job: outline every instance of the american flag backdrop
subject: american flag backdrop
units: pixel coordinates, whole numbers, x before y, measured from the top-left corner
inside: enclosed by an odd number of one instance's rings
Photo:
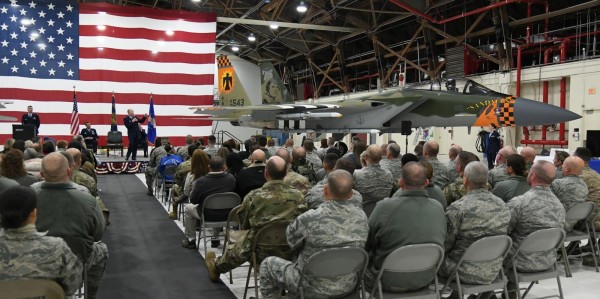
[[[79,119],[83,122],[90,121],[101,137],[100,145],[111,127],[112,93],[117,100],[116,108],[118,129],[127,135],[123,121],[129,107],[139,116],[148,111],[150,94],[153,94],[157,124],[157,136],[169,136],[174,144],[183,144],[184,135],[204,136],[210,134],[211,121],[194,118],[189,106],[212,105],[213,99],[216,18],[215,14],[118,6],[102,3],[79,3],[71,1],[43,0],[0,0],[0,101],[13,101],[0,114],[20,118],[30,104],[41,119],[40,135],[68,140],[74,101],[71,89],[76,86]],[[0,126],[0,142],[11,136],[12,123],[2,122]]]

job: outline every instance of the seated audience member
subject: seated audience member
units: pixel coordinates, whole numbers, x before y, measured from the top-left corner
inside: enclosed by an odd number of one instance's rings
[[[237,214],[240,220],[240,229],[249,230],[245,237],[240,240],[231,248],[227,248],[222,256],[217,258],[213,251],[209,251],[205,259],[210,278],[215,283],[219,277],[219,273],[225,273],[237,267],[250,260],[252,253],[252,247],[256,233],[264,226],[280,221],[291,221],[306,210],[302,192],[283,182],[287,169],[286,163],[281,157],[275,156],[268,160],[265,170],[266,183],[260,188],[252,191],[246,195]],[[263,260],[265,256],[259,256],[259,262]],[[290,253],[279,253],[284,256]]]
[[[148,166],[145,171],[145,175],[147,187],[148,188],[147,195],[152,196],[154,195],[153,189],[154,181],[156,177],[156,170],[160,163],[161,159],[167,155],[167,150],[166,152],[165,147],[168,143],[165,139],[161,138],[161,139],[157,138],[157,140],[161,140],[161,145],[155,148],[151,151],[148,163]]]
[[[291,157],[294,146],[294,140],[292,138],[288,138],[285,142],[284,147],[288,152],[289,156],[290,155]]]
[[[213,157],[217,155],[218,148],[216,144],[216,138],[214,135],[210,135],[209,137],[208,135],[208,145],[204,148],[204,152],[211,157]]]
[[[381,148],[376,145],[371,145],[366,149],[365,154],[366,167],[355,171],[353,175],[355,184],[355,188],[363,197],[363,203],[371,201],[376,202],[391,196],[391,192],[397,184],[393,180],[391,172],[382,168],[379,162],[381,159]]]
[[[239,171],[236,177],[236,184],[235,191],[242,199],[251,191],[258,188],[262,187],[266,181],[264,174],[266,158],[265,152],[259,149],[253,152],[251,156],[252,164],[247,168],[243,169]]]
[[[226,157],[225,161],[226,161],[227,172],[231,173],[235,178],[241,170],[244,169],[244,165],[243,161],[239,155],[238,153],[231,153]]]
[[[57,150],[58,151],[65,151],[67,149],[68,143],[66,140],[60,140],[56,142]]]
[[[305,149],[306,153],[306,160],[312,164],[315,171],[315,172],[322,168],[322,160],[320,156],[319,157],[318,152],[315,148],[314,143],[312,139],[307,139],[304,141],[303,148]]]
[[[311,185],[317,182],[316,172],[317,170],[316,166],[312,162],[307,159],[306,150],[302,147],[297,147],[293,149],[292,154],[291,168],[293,172],[297,173],[307,178]]]
[[[266,148],[270,155],[271,156],[273,156],[275,153],[280,147],[275,145],[275,140],[274,138],[270,138],[269,140],[268,138],[267,146]]]
[[[193,183],[198,179],[206,175],[209,171],[209,167],[208,167],[210,159],[206,153],[201,149],[197,149],[193,152],[192,157],[191,167],[190,171],[186,177],[184,184],[183,191],[184,196],[176,202],[183,202],[188,201],[194,185]]]
[[[521,195],[527,192],[530,188],[525,174],[526,168],[524,158],[520,155],[514,154],[505,159],[505,163],[503,169],[507,172],[508,178],[496,182],[496,184],[492,190],[492,193],[500,198],[505,202],[507,202],[513,198]],[[500,157],[502,153],[497,156]]]
[[[449,178],[449,171],[445,164],[438,160],[437,156],[439,153],[439,144],[433,140],[425,143],[423,149],[423,155],[424,159],[431,163],[433,170],[433,176],[432,180],[434,184],[438,186],[442,189],[446,187],[450,183]]]
[[[474,154],[470,152],[466,151],[462,151],[455,160],[456,162],[456,170],[459,174],[459,178],[454,182],[448,185],[444,190],[444,194],[446,198],[447,203],[450,204],[462,198],[467,192],[466,188],[463,182],[464,170],[466,166],[470,163],[474,161],[479,161],[479,158]]]
[[[419,163],[425,168],[426,172],[426,177],[429,182],[425,189],[428,193],[428,197],[433,199],[437,201],[441,204],[443,209],[446,210],[447,204],[443,190],[436,185],[432,182],[433,174],[433,168],[430,162],[426,160],[421,160]],[[396,192],[401,191],[400,189]]]
[[[378,202],[369,219],[369,236],[366,248],[371,258],[366,277],[367,284],[372,285],[387,255],[393,251],[403,246],[415,244],[434,243],[443,247],[446,233],[446,218],[441,204],[428,196],[428,192],[425,189],[429,182],[427,178],[427,171],[424,166],[416,162],[411,162],[402,167],[402,177],[399,183],[401,189],[391,197]],[[398,292],[415,290],[427,287],[433,279],[436,269],[432,269],[427,273],[422,273],[418,275],[411,273],[385,273],[381,279],[384,291]]]
[[[48,140],[46,142],[45,140],[42,146],[42,151],[44,156],[52,152],[56,151],[56,146],[54,141]]]
[[[9,149],[11,149],[15,141],[15,139],[11,138],[9,138],[5,141],[2,153],[6,153]]]
[[[194,142],[193,136],[188,134],[188,135],[185,136],[185,145],[177,148],[176,153],[176,154],[181,156],[184,161],[189,160],[190,156],[191,157],[188,152],[188,148],[191,144],[192,146]]]
[[[235,192],[236,181],[232,175],[224,171],[224,161],[220,156],[215,156],[210,159],[208,167],[210,172],[194,181],[192,191],[189,197],[191,204],[185,206],[184,210],[185,224],[185,232],[186,238],[182,240],[182,246],[186,248],[196,249],[196,221],[202,218],[202,208],[204,201],[209,195],[227,192]],[[225,212],[218,210],[206,210],[204,214],[207,221],[222,221],[227,219],[229,212]],[[219,241],[213,238],[211,245],[213,248],[219,246]]]
[[[520,155],[523,156],[526,162],[526,169],[529,170],[533,164],[534,161],[536,156],[536,150],[532,147],[525,147],[521,150]]]
[[[226,158],[231,152],[228,148],[229,147],[222,146],[222,148],[221,146],[217,152],[217,156],[221,157],[223,160],[224,162]]]
[[[42,279],[53,280],[60,284],[68,295],[73,295],[80,285],[82,276],[83,266],[77,257],[61,238],[47,236],[43,233],[38,232],[35,225],[37,217],[37,196],[32,189],[17,185],[3,191],[0,195],[0,223],[5,233],[0,235],[0,280],[25,279]]]
[[[174,178],[175,182],[170,191],[173,192],[173,207],[172,212],[169,212],[169,218],[173,220],[177,219],[178,205],[188,199],[186,195],[185,197],[183,191],[184,187],[186,178],[191,169],[191,157],[193,153],[197,148],[192,139],[192,144],[185,146],[186,151],[185,155],[179,155],[189,157],[185,161],[178,165],[176,171]]]
[[[101,239],[105,228],[105,224],[101,210],[95,198],[89,194],[77,190],[70,182],[71,169],[69,168],[68,161],[62,154],[54,152],[44,157],[42,164],[42,175],[46,180],[37,191],[38,200],[36,227],[41,231],[48,231],[48,235],[61,237],[66,236],[78,239],[85,244],[85,250],[88,254],[86,263],[88,280],[86,292],[88,298],[95,298],[103,275],[106,262],[108,258],[108,249]],[[80,253],[75,252],[81,258]]]
[[[317,171],[316,175],[317,179],[317,182],[323,182],[324,178],[325,180],[327,176],[331,171],[332,173],[334,166],[335,168],[335,164],[339,158],[339,156],[335,154],[325,154],[323,157],[322,165],[323,167]]]
[[[527,180],[532,188],[524,194],[516,197],[509,201],[507,205],[510,210],[511,216],[508,228],[508,234],[511,238],[513,242],[512,247],[506,260],[509,260],[524,239],[530,234],[538,230],[552,228],[563,228],[565,221],[565,210],[558,199],[552,192],[550,188],[550,184],[555,174],[555,168],[550,162],[544,161],[539,161],[534,163],[529,172]],[[553,266],[556,259],[556,254],[554,250],[539,254],[534,254],[523,252],[515,259],[517,270],[524,272],[533,272],[546,270]]]
[[[419,160],[417,156],[411,153],[406,153],[408,154],[403,155],[401,159],[401,165],[402,167],[410,162],[419,162]]]
[[[161,158],[156,169],[156,172],[159,178],[165,178],[166,174],[167,167],[172,166],[176,167],[183,163],[182,157],[176,154],[175,155],[175,151],[171,144],[167,143],[164,148],[167,153],[168,154]],[[172,174],[174,180],[174,173],[173,175]]]
[[[97,183],[95,182],[93,178],[80,170],[81,166],[82,154],[77,148],[70,148],[65,151],[73,157],[73,164],[69,166],[72,168],[71,179],[74,183],[81,185],[87,188],[92,196],[97,197],[98,195]]]
[[[468,164],[464,170],[463,179],[467,194],[459,200],[449,205],[446,212],[447,224],[447,233],[444,247],[446,254],[438,275],[443,278],[448,278],[467,248],[474,242],[484,237],[500,235],[506,235],[509,222],[511,218],[509,210],[504,202],[487,190],[486,186],[488,182],[488,167],[483,163],[476,161]],[[470,284],[489,284],[496,279],[503,261],[500,259],[474,264],[464,262],[458,270],[462,282]]]
[[[95,167],[98,163],[92,151],[85,148],[85,144],[76,140],[72,140],[67,146],[67,148],[76,148],[81,151],[82,157],[82,165],[84,169],[91,169],[84,171],[87,175],[93,176],[96,182],[97,180],[95,173]]]
[[[310,209],[317,209],[324,201],[322,196],[324,188],[327,183],[327,175],[324,179],[311,188],[305,197],[305,201]],[[340,170],[345,170],[351,174],[355,171],[354,163],[350,159],[346,158],[336,159],[335,165],[333,169],[326,174],[328,175],[331,171]],[[361,209],[362,209],[362,195],[354,189],[351,191],[353,192],[352,197],[347,201],[350,203]],[[324,160],[324,166],[330,162],[325,163],[329,160],[327,153]]]
[[[0,192],[1,192],[11,187],[20,185],[19,183],[12,179],[10,179],[0,175]]]
[[[41,178],[40,172],[41,170],[41,165],[42,159],[37,156],[37,152],[34,149],[28,148],[23,153],[24,162],[24,166],[27,172],[32,175],[36,177],[36,179],[40,180]]]
[[[303,267],[311,256],[325,248],[332,248],[350,246],[363,248],[367,239],[368,231],[367,218],[363,210],[347,202],[352,195],[353,178],[349,173],[343,170],[336,170],[329,174],[323,193],[325,201],[318,209],[309,211],[297,217],[287,228],[287,240],[292,250],[300,252],[296,264],[278,257],[268,257],[261,263],[260,270],[261,279],[260,290],[263,298],[279,298],[283,289],[289,290],[291,297],[295,297]],[[351,291],[359,278],[353,274],[332,278],[318,278],[307,276],[304,282],[305,289],[304,296],[308,298],[333,298]]]
[[[494,187],[500,182],[508,179],[509,177],[506,170],[507,166],[507,158],[515,153],[512,146],[506,146],[500,150],[496,156],[496,164],[493,169],[491,169],[488,176],[489,176],[488,180],[490,184]],[[526,170],[525,173],[526,175]]]
[[[583,147],[579,147],[575,150],[574,155],[580,158],[584,161],[585,165],[582,171],[581,177],[587,185],[588,189],[588,193],[587,200],[595,203],[597,212],[600,207],[600,174],[594,170],[590,168],[589,164],[592,157],[592,153],[590,149]],[[592,256],[584,256],[582,264],[586,266],[594,266],[595,264],[594,260]],[[594,222],[594,226],[596,231],[600,231],[600,219],[598,216]]]
[[[22,152],[24,152],[26,148],[28,148],[29,147],[25,145],[25,141],[21,140],[15,140],[11,148],[13,149],[17,149],[21,151]]]
[[[387,150],[386,159],[381,159],[380,164],[383,169],[386,169],[392,173],[392,177],[395,183],[401,178],[401,165],[402,165],[401,161],[400,146],[395,143],[391,143],[387,145],[386,152]]]
[[[23,154],[21,151],[14,149],[10,149],[4,156],[1,162],[0,175],[4,176],[10,179],[17,181],[20,185],[25,186],[29,186],[38,181],[38,179],[33,175],[29,174],[25,168],[24,163],[24,159]]]
[[[257,137],[256,138],[256,142],[258,143],[259,147],[265,154],[267,159],[271,157],[271,155],[268,150],[267,147],[267,145],[268,141],[266,136],[262,135]],[[254,151],[250,152],[253,153]]]
[[[453,144],[449,149],[448,153],[449,161],[447,165],[446,166],[448,170],[449,179],[449,183],[451,183],[455,181],[459,176],[455,166],[456,165],[455,160],[458,155],[462,150],[462,146],[455,144]]]
[[[275,155],[281,157],[286,163],[287,173],[283,180],[284,183],[293,187],[300,191],[305,196],[308,192],[312,186],[308,178],[298,173],[293,171],[292,161],[288,152],[284,149],[280,149],[276,151]],[[302,151],[303,151],[303,148],[297,147]]]
[[[74,171],[75,164],[74,160],[71,154],[65,151],[60,151],[62,152],[58,152],[66,158],[68,162],[69,168],[72,175],[73,169]],[[85,193],[90,194],[90,193],[89,189],[84,186],[74,183],[72,180],[68,183],[77,190]],[[40,191],[42,185],[44,182],[40,172],[41,181],[35,183],[30,186],[36,193]]]
[[[550,189],[562,204],[565,211],[567,211],[576,204],[586,201],[588,194],[588,187],[585,182],[580,176],[585,165],[584,161],[580,157],[573,156],[565,159],[562,165],[563,173],[563,178],[551,181]],[[570,232],[573,228],[576,222],[571,222],[566,224],[565,231]]]
[[[352,160],[355,164],[355,168],[357,169],[361,169],[362,165],[360,161],[360,156],[363,152],[367,150],[367,143],[362,140],[358,139],[358,137],[354,135],[353,139],[352,144],[352,150],[347,152],[346,155],[347,157]],[[355,140],[354,138],[355,136],[356,138]],[[380,157],[379,160],[381,159]]]
[[[556,151],[554,157],[553,162],[556,168],[556,175],[555,179],[558,179],[563,177],[562,171],[562,167],[563,163],[568,156],[569,158],[569,153],[565,151]]]
[[[247,151],[251,154],[252,153],[256,150],[260,149],[260,147],[258,144],[258,143],[252,141],[248,144]],[[250,155],[248,155],[243,161],[244,167],[247,167],[252,163]]]

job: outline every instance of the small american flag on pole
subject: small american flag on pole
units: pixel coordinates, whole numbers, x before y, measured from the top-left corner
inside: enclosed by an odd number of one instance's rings
[[[79,116],[77,103],[76,92],[74,87],[73,96],[73,108],[71,116],[70,135],[77,135],[79,131]]]

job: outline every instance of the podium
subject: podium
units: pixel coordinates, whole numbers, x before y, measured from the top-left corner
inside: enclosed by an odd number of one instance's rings
[[[36,129],[35,125],[23,125],[13,124],[13,139],[18,140],[31,140],[35,135]]]

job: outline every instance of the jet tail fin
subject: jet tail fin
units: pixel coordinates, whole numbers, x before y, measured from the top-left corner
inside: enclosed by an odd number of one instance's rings
[[[246,92],[229,59],[226,55],[221,55],[217,57],[218,71],[218,99],[215,101],[214,106],[251,106],[252,103]]]
[[[267,62],[260,62],[259,65],[261,73],[261,88],[262,104],[285,104],[294,103],[289,94],[287,89],[284,84],[271,62],[265,61]]]

